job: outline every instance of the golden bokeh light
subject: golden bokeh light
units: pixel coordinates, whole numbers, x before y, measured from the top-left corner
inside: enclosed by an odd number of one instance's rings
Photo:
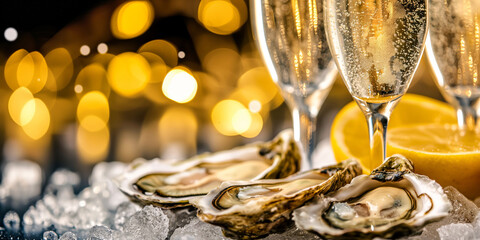
[[[73,65],[73,61],[71,56],[69,52],[64,48],[56,48],[48,53],[45,57],[45,60],[47,64],[51,74],[49,74],[45,87],[47,89],[51,91],[56,91],[61,90],[67,86],[70,81],[72,77],[74,68]]]
[[[228,136],[232,136],[240,134],[248,130],[252,121],[250,113],[246,107],[241,103],[234,100],[229,99],[221,101],[215,105],[211,113],[211,119],[214,126],[217,131],[224,135]]]
[[[170,99],[179,103],[186,103],[190,101],[195,97],[197,90],[198,85],[196,79],[192,75],[192,74],[187,68],[183,67],[176,67],[168,72],[163,82],[162,87],[162,91],[166,97]]]
[[[33,93],[39,92],[44,86],[47,80],[49,71],[45,59],[42,54],[36,51],[29,53],[21,48],[15,52],[10,56],[5,65],[5,69],[4,73],[6,82],[9,87],[13,90],[17,89],[19,87],[26,87]]]
[[[249,109],[252,113],[256,113],[260,112],[260,111],[262,108],[261,102],[257,100],[253,100],[251,101],[250,101],[248,105]]]
[[[119,55],[115,57],[111,61],[108,67],[108,80],[110,84],[114,91],[123,96],[128,97],[133,97],[142,91],[150,80],[151,74],[151,70],[150,66],[148,62],[145,58],[138,54],[130,52],[126,52]]]
[[[74,90],[79,98],[84,95],[82,93],[87,93],[93,91],[101,91],[104,95],[109,96],[110,92],[110,87],[108,83],[107,75],[107,71],[105,69],[101,64],[97,63],[92,63],[83,68],[78,74],[75,83]]]
[[[248,130],[252,121],[250,112],[245,108],[244,109],[240,109],[234,113],[233,117],[232,118],[232,125],[234,130],[239,134],[241,134]]]
[[[90,164],[96,163],[104,160],[107,156],[110,144],[110,133],[108,127],[105,126],[98,131],[89,131],[81,126],[79,126],[77,130],[76,143],[78,154],[83,161]]]
[[[263,128],[263,119],[261,115],[257,113],[250,113],[251,119],[251,123],[247,130],[245,132],[241,133],[241,136],[248,138],[253,138],[257,136],[261,131]]]
[[[165,40],[156,39],[148,42],[141,46],[138,50],[139,53],[142,53],[147,52],[155,54],[161,58],[164,62],[166,64],[170,67],[175,67],[178,63],[177,49],[176,48],[173,44]]]
[[[257,89],[249,96],[245,96],[250,100],[257,100],[264,104],[268,103],[274,99],[276,95],[280,94],[276,85],[272,80],[269,74],[267,69],[264,67],[258,67],[249,70],[242,74],[238,81],[238,88]],[[243,93],[247,93],[250,91],[246,91]]]
[[[176,106],[168,108],[163,114],[158,122],[158,131],[162,155],[173,157],[179,157],[184,158],[188,156],[178,156],[179,153],[166,152],[172,149],[181,150],[178,152],[187,152],[187,155],[191,155],[196,153],[196,142],[198,127],[197,119],[193,111],[188,108]],[[179,146],[182,149],[178,149]]]
[[[256,86],[250,85],[245,86],[236,88],[234,92],[230,94],[229,98],[236,100],[240,102],[244,105],[249,107],[249,110],[252,102],[254,102],[254,106],[257,102],[260,104],[260,110],[262,109],[263,103],[261,103],[265,101],[264,93],[261,89]],[[251,110],[253,112],[257,112],[259,111]]]
[[[216,48],[205,55],[203,59],[202,64],[205,70],[214,75],[222,81],[224,81],[226,85],[233,79],[239,78],[236,74],[241,67],[239,64],[240,60],[240,56],[236,50],[237,49],[225,48]]]
[[[183,59],[187,56],[186,55],[184,51],[179,51],[177,55],[179,57],[177,58]]]
[[[21,88],[16,89],[11,95],[8,102],[8,110],[11,117],[14,122],[21,126],[23,121],[22,122],[21,116],[22,110],[24,107],[29,101],[34,99],[33,95],[28,89],[24,87],[19,87]]]
[[[168,66],[167,66],[163,63],[158,62],[153,64],[151,70],[152,70],[151,75],[150,83],[155,83],[162,82],[165,78],[167,74],[170,70]]]
[[[16,40],[18,36],[18,32],[15,28],[11,27],[8,27],[4,32],[4,36],[7,41],[12,42]]]
[[[4,72],[4,76],[7,83],[10,89],[14,90],[20,87],[17,80],[17,74],[18,66],[21,61],[24,57],[28,55],[27,51],[23,49],[20,49],[16,51],[11,55],[10,56],[5,64]]]
[[[166,65],[164,60],[159,56],[156,54],[149,52],[140,52],[139,54],[143,57],[153,66],[155,64],[161,64]]]
[[[104,43],[101,43],[97,45],[97,50],[99,54],[103,54],[107,53],[108,49],[108,45]]]
[[[105,127],[106,126],[106,122],[101,117],[93,115],[89,115],[85,117],[84,117],[80,123],[81,127],[88,131],[93,132],[98,131]]]
[[[87,56],[91,53],[89,52],[91,51],[89,46],[87,45],[82,45],[79,50],[81,55],[86,56]]]
[[[74,86],[74,92],[79,94],[83,92],[83,86],[79,84],[78,84]]]
[[[111,54],[107,52],[107,53],[100,54],[96,54],[92,59],[93,64],[94,63],[97,63],[101,65],[106,69],[111,60],[116,56],[112,54]]]
[[[222,35],[227,35],[231,34],[236,31],[245,23],[247,14],[247,8],[244,1],[232,0],[202,0],[199,5],[198,10],[198,20],[210,31],[217,34]]]
[[[111,30],[114,36],[120,39],[128,39],[136,37],[144,33],[151,25],[153,21],[154,17],[154,10],[152,4],[148,1],[129,1],[122,4],[116,8],[112,16],[111,21]]]
[[[80,126],[87,130],[92,132],[102,130],[100,129],[105,128],[109,120],[110,113],[108,100],[104,94],[98,91],[91,91],[93,92],[86,93],[80,100],[77,107],[77,118]]]
[[[31,138],[35,140],[39,139],[44,136],[47,132],[50,126],[50,113],[46,105],[41,99],[35,98],[26,103],[22,109],[21,114],[21,122],[25,121],[25,123],[22,127],[23,131]]]
[[[151,101],[158,104],[164,104],[168,102],[168,99],[163,95],[158,93],[162,91],[162,87],[163,81],[169,70],[169,67],[164,64],[163,61],[159,61],[152,64],[151,70],[151,76],[150,81],[147,85],[144,90],[144,95]]]
[[[33,118],[35,114],[36,104],[34,99],[30,99],[27,103],[26,102],[22,109],[20,115],[20,126],[24,126],[30,122]]]

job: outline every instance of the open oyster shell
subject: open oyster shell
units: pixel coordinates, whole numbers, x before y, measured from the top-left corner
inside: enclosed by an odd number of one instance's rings
[[[226,151],[205,154],[177,163],[172,164],[156,159],[149,161],[135,161],[124,174],[116,179],[121,191],[127,195],[134,201],[144,204],[154,204],[164,208],[171,208],[189,206],[189,200],[206,194],[220,185],[223,181],[238,180],[250,180],[283,178],[299,171],[301,162],[299,150],[294,140],[292,130],[285,130],[270,142],[252,144]]]
[[[294,220],[299,228],[314,231],[327,238],[361,238],[361,239],[378,237],[387,238],[396,238],[410,233],[419,229],[429,222],[436,221],[446,216],[451,208],[451,204],[443,190],[439,184],[425,176],[413,173],[412,162],[400,155],[393,155],[369,175],[362,175],[355,178],[349,184],[330,194],[318,198],[316,202],[298,209],[294,213]]]
[[[204,197],[193,202],[194,206],[198,208],[197,216],[203,221],[223,227],[225,235],[234,238],[254,238],[269,234],[273,230],[291,217],[291,212],[318,194],[323,194],[337,189],[350,182],[352,178],[362,173],[361,165],[355,160],[348,160],[333,166],[311,170],[293,175],[285,179],[225,182],[218,188],[212,191]]]

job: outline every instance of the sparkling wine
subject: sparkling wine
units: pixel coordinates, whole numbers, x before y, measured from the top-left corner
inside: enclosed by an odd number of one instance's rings
[[[458,123],[462,129],[475,130],[476,127],[480,133],[480,127],[478,127],[478,104],[480,101],[480,81],[479,77],[480,69],[480,2],[476,0],[453,0],[449,1],[439,0],[430,0],[429,5],[430,30],[427,42],[427,52],[429,61],[434,71],[437,82],[439,86],[446,94],[447,99],[454,105],[457,110]]]
[[[315,139],[316,117],[335,79],[337,71],[328,46],[324,27],[323,0],[250,0],[253,30],[257,45],[263,59],[266,64],[272,78],[280,88],[284,97],[292,112],[294,133],[295,139],[302,144],[304,158],[313,166],[312,154],[316,144]]]
[[[441,72],[442,82],[441,84],[452,88],[459,86],[465,86],[480,87],[479,75],[480,69],[480,18],[479,5],[478,1],[472,1],[468,0],[460,1],[453,1],[449,4],[445,1],[436,0],[431,2],[430,7],[430,19],[432,19],[430,26],[430,45],[433,51],[430,55],[437,59],[436,64]]]
[[[328,47],[324,29],[322,0],[257,0],[252,2],[254,6],[253,18],[255,23],[254,30],[261,53],[273,78],[282,89],[291,94],[307,97],[326,90],[328,92],[337,72]]]
[[[325,12],[328,20],[327,25],[327,31],[333,54],[335,55],[340,72],[350,92],[354,97],[366,99],[404,94],[410,83],[421,57],[425,40],[425,34],[427,30],[427,13],[425,0],[326,0]]]

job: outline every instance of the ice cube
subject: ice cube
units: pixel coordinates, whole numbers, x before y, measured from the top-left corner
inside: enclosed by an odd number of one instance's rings
[[[46,208],[51,214],[53,218],[57,218],[60,213],[59,205],[59,203],[54,195],[50,194],[45,194],[43,198],[43,202]]]
[[[441,227],[451,225],[449,224],[470,223],[474,222],[475,218],[479,212],[479,210],[476,205],[457,190],[454,187],[448,186],[444,188],[444,190],[452,204],[452,209],[446,217],[440,221],[431,223],[425,226],[422,230],[421,235],[415,236],[410,237],[409,239],[422,240],[436,240],[441,239],[439,235],[440,231],[438,231]],[[449,228],[445,227],[442,233],[446,233]]]
[[[49,182],[49,184],[53,185],[58,187],[67,185],[70,186],[76,186],[80,183],[80,179],[81,181],[79,174],[76,173],[66,169],[57,169],[51,176]]]
[[[99,199],[95,198],[85,199],[86,200],[79,199],[78,203],[79,206],[76,212],[72,212],[69,216],[70,220],[66,219],[62,224],[72,223],[75,228],[80,229],[87,229],[91,228],[96,225],[103,225],[107,223],[109,217],[111,217],[109,211],[103,206],[103,202]]]
[[[53,231],[47,231],[43,233],[43,240],[58,240],[58,235]]]
[[[313,159],[313,167],[315,168],[319,168],[327,166],[336,164],[335,158],[333,154],[332,148],[329,139],[325,139],[327,140],[324,140],[319,143],[314,151],[312,161]]]
[[[65,188],[67,189],[71,188],[72,189],[80,184],[80,179],[81,181],[79,174],[76,173],[66,169],[57,169],[50,177],[50,179],[48,184],[45,190],[48,193],[55,193],[60,191]]]
[[[44,227],[45,228],[46,228],[52,225],[52,220],[54,219],[51,212],[45,204],[43,200],[39,200],[35,205],[35,209],[36,211],[34,213],[35,222]]]
[[[116,229],[121,230],[122,230],[126,220],[135,213],[141,209],[138,205],[135,204],[128,201],[123,203],[122,203],[117,207],[116,212],[114,218],[114,224]]]
[[[136,239],[136,237],[124,232],[119,230],[116,230],[112,232],[112,239],[117,240],[127,240]]]
[[[75,198],[75,193],[74,195],[73,187],[71,186],[65,185],[67,186],[63,186],[58,189],[57,190],[56,195],[57,201],[59,201],[62,205],[63,207],[67,206],[67,207],[71,204],[67,201],[69,201]]]
[[[168,232],[169,221],[167,217],[160,208],[155,207],[148,205],[141,210],[132,215],[130,218],[128,218],[123,227],[125,233],[129,235],[135,236],[135,238],[144,240],[157,239],[166,239]]]
[[[172,240],[187,240],[208,239],[227,239],[223,234],[220,227],[206,223],[201,221],[197,218],[193,218],[191,222],[183,227],[176,229],[170,238]]]
[[[23,230],[26,234],[31,235],[36,235],[42,233],[43,229],[48,228],[52,223],[52,218],[51,214],[44,204],[43,200],[39,200],[35,205],[30,206],[23,216]]]
[[[281,233],[276,233],[268,235],[265,239],[266,240],[288,240],[292,239],[299,240],[306,240],[321,239],[320,237],[313,233],[300,229],[298,229],[293,223],[291,227],[290,225],[285,232]]]
[[[173,234],[174,231],[178,228],[184,227],[186,225],[193,219],[196,218],[196,209],[192,208],[184,208],[182,209],[164,210],[164,212],[167,216],[169,219],[169,236]]]
[[[122,174],[126,167],[126,164],[121,162],[103,162],[96,164],[89,179],[89,181],[93,192],[103,198],[104,205],[110,210],[113,211],[122,203],[128,201],[128,198],[122,193],[120,191],[114,183],[113,179]]]
[[[103,226],[95,226],[91,228],[89,234],[89,239],[110,240],[112,239],[112,233],[113,231],[107,227]]]
[[[96,164],[93,169],[89,179],[89,183],[92,185],[105,181],[105,179],[112,179],[123,173],[127,165],[125,163],[119,162],[102,162],[97,164]]]
[[[20,219],[18,214],[14,211],[8,211],[5,215],[3,221],[5,228],[9,231],[14,232],[18,232],[20,227]]]
[[[453,223],[455,224],[450,224],[439,227],[437,230],[441,240],[463,239],[467,240],[468,239],[475,239],[475,235],[474,230],[472,224],[466,223]]]
[[[479,209],[472,201],[467,198],[456,189],[450,186],[446,186],[444,190],[450,200],[452,204],[453,209],[452,210],[447,218],[450,223],[472,223],[475,219],[478,213],[479,213]]]
[[[2,179],[2,188],[5,194],[12,199],[12,205],[15,207],[23,206],[26,203],[39,195],[41,191],[42,177],[42,172],[40,166],[36,163],[31,161],[25,160],[14,160],[16,161],[11,161],[6,164],[3,170]]]
[[[474,232],[476,234],[474,234],[477,239],[480,239],[480,213],[479,213],[476,218],[473,224]]]
[[[77,240],[77,236],[74,233],[70,232],[65,232],[64,235],[63,233],[59,239],[60,240]]]

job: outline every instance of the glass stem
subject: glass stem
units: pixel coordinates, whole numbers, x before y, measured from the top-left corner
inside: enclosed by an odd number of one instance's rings
[[[315,148],[315,140],[316,116],[312,116],[307,109],[303,109],[295,107],[292,107],[292,114],[293,120],[294,136],[295,140],[301,145],[303,152],[304,156],[301,157],[306,160],[308,169],[311,169],[313,166],[313,162],[312,158],[313,152]]]
[[[366,101],[362,99],[354,97],[355,100],[364,114],[366,118],[368,126],[369,133],[370,151],[370,162],[364,167],[368,167],[367,172],[373,170],[384,162],[386,158],[386,151],[387,129],[390,116],[393,110],[399,101],[401,96],[397,97],[386,101]]]
[[[478,114],[477,110],[475,106],[478,99],[479,98],[470,98],[458,97],[456,98],[459,104],[459,106],[457,109],[457,119],[459,127],[465,132],[465,131],[470,132],[474,132],[475,130],[480,131],[477,127],[479,125],[478,118]]]
[[[370,166],[368,166],[371,171],[380,165],[386,158],[386,138],[389,116],[386,116],[377,112],[371,114],[367,114],[366,117],[368,125],[369,134],[370,152]]]

